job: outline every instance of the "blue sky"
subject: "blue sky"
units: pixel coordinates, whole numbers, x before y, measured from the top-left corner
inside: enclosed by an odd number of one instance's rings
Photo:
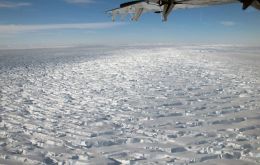
[[[113,23],[108,15],[105,14],[105,11],[119,6],[119,4],[128,0],[0,0],[0,48],[46,47],[61,46],[107,44],[133,44],[144,43],[151,44],[162,43],[185,44],[237,44],[260,45],[260,34],[259,30],[260,24],[260,12],[252,8],[246,11],[242,11],[240,3],[202,8],[179,10],[174,11],[170,16],[168,22],[162,22],[160,16],[152,13],[146,13],[141,17],[139,22],[132,22],[127,19],[123,22],[119,21]]]

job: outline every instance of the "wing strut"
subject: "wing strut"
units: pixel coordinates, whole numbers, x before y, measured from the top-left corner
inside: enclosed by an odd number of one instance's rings
[[[174,0],[169,0],[169,3],[166,3],[163,8],[163,21],[165,21],[166,22],[168,18],[168,17],[172,10],[175,5],[176,4],[172,1]]]
[[[144,9],[143,8],[139,8],[139,10],[138,8],[132,19],[134,21],[138,21],[138,20],[143,12]]]
[[[112,14],[112,20],[114,23],[115,19],[115,14],[116,16],[115,12],[112,12],[111,16]]]
[[[163,6],[162,17],[163,17],[163,21],[164,21],[166,22],[168,18],[169,15],[174,7],[177,3],[176,4],[175,0],[161,0],[158,2],[160,6]]]

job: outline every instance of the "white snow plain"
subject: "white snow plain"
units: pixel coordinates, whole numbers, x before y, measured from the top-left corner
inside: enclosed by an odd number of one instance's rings
[[[260,163],[260,48],[227,46],[220,45],[214,46],[164,46],[140,46],[69,48],[22,50],[0,50],[0,164],[107,164],[111,165],[124,164],[163,164],[182,165],[186,164],[203,165],[254,165]]]

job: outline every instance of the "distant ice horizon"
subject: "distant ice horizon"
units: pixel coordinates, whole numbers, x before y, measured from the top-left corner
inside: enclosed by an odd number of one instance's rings
[[[34,45],[27,45],[29,44],[22,45],[0,45],[0,51],[3,50],[17,50],[36,49],[42,49],[69,48],[76,48],[87,47],[85,48],[92,47],[113,47],[132,46],[136,46],[140,47],[145,46],[197,46],[197,47],[201,46],[203,47],[207,46],[230,47],[253,47],[257,48],[258,47],[260,48],[259,44],[250,44],[252,43],[245,44],[239,43],[241,44],[222,43],[174,43],[176,42],[168,43],[143,43],[145,42],[139,43],[116,43],[110,42],[112,43],[102,43],[96,44],[98,43],[86,44],[85,43],[79,44],[56,44],[48,45],[50,44]]]

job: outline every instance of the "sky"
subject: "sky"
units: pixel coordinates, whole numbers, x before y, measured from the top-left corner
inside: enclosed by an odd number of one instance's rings
[[[169,17],[168,22],[162,22],[160,15],[152,13],[145,13],[138,22],[131,22],[129,16],[122,22],[119,18],[116,22],[112,22],[110,17],[106,13],[107,10],[118,7],[120,3],[127,2],[127,0],[0,0],[0,48],[20,48],[43,47],[90,45],[99,45],[110,44],[114,45],[125,44],[155,44],[159,43],[176,44],[220,44],[253,45],[260,45],[260,12],[251,7],[245,11],[241,10],[241,3],[236,3],[232,4],[191,9],[174,10]]]

